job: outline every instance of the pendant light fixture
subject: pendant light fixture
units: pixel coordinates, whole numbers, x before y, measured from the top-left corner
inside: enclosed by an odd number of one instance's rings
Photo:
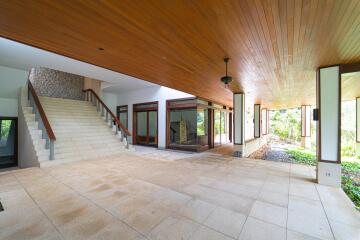
[[[227,65],[230,59],[228,58],[224,58],[224,60],[226,67],[226,75],[222,77],[221,76],[221,80],[225,85],[226,88],[231,81],[232,81],[232,77],[230,76],[228,76],[227,69]]]

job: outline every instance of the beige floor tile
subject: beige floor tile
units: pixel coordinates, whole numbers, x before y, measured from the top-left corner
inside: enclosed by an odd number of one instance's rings
[[[274,192],[268,191],[263,190],[260,194],[258,198],[258,200],[276,205],[280,206],[281,207],[287,207],[288,205],[288,195]]]
[[[128,217],[124,219],[125,222],[138,231],[146,235],[147,234],[156,226],[162,221],[166,218],[172,214],[172,213],[169,209],[162,206],[158,203],[154,203],[150,204],[144,208],[136,211]]]
[[[27,217],[25,221],[24,215],[19,216],[19,218],[15,221],[13,225],[5,227],[7,228],[0,227],[0,239],[6,239],[10,240],[19,239],[61,239],[60,236],[61,236],[52,225],[45,216],[39,213],[37,216],[31,215],[31,217]],[[1,218],[2,213],[0,213]]]
[[[293,196],[305,198],[313,200],[320,200],[319,197],[319,196],[315,187],[315,184],[312,183],[308,184],[301,184],[291,183],[290,186],[289,194]]]
[[[359,240],[360,238],[360,227],[358,226],[353,226],[345,224],[335,221],[330,221],[331,226],[336,240]]]
[[[222,208],[218,207],[215,211],[213,211],[203,224],[222,233],[223,233],[234,238],[238,237],[245,222],[247,217],[246,215],[238,213]]]
[[[262,190],[267,191],[283,194],[288,195],[289,191],[289,183],[287,182],[283,182],[279,183],[275,182],[265,182],[263,187]]]
[[[109,214],[104,211],[99,209],[94,211],[93,212],[74,219],[64,224],[57,227],[60,231],[63,236],[67,239],[88,239],[94,236],[105,229],[107,226],[112,224],[116,219]]]
[[[149,235],[150,238],[154,240],[182,240],[189,239],[200,226],[201,225],[187,218],[183,217],[179,215],[172,215],[167,218],[154,228]]]
[[[253,206],[249,216],[259,219],[266,222],[278,225],[282,227],[286,227],[287,219],[287,208],[279,207],[279,206],[264,202],[260,201],[256,201]]]
[[[356,211],[354,204],[349,205],[345,204],[328,204],[325,199],[323,203],[324,208],[328,218],[335,221],[350,225],[357,226],[360,228],[360,213],[357,209]]]
[[[292,230],[325,240],[333,239],[333,237],[330,226],[320,201],[310,200],[304,198],[290,197],[289,201],[288,214],[288,223],[287,225],[288,229]]]
[[[249,216],[238,239],[240,240],[286,240],[286,229],[273,224],[268,223],[255,219]]]
[[[137,232],[133,229],[121,222],[117,221],[114,222],[108,225],[93,236],[89,239],[98,240],[114,240],[123,239],[130,240],[141,239],[142,236]]]
[[[191,240],[230,240],[233,238],[228,237],[223,234],[213,230],[204,226],[201,226],[190,239]]]
[[[126,197],[118,204],[112,207],[106,209],[118,218],[123,220],[124,219],[138,211],[143,209],[150,204],[153,200],[146,197],[140,194],[136,195],[130,195]]]
[[[177,212],[180,215],[184,216],[193,220],[199,223],[203,223],[208,216],[215,210],[216,206],[214,205],[198,199],[193,199],[195,200],[191,200]]]
[[[331,188],[314,184],[314,169],[306,166],[250,159],[241,159],[206,153],[194,154],[190,157],[173,157],[170,151],[160,155],[157,149],[146,156],[129,154],[86,161],[82,161],[45,168],[22,169],[13,173],[0,175],[0,197],[5,209],[0,215],[0,238],[27,239],[57,239],[61,237],[52,224],[54,223],[66,239],[149,239],[150,235],[154,239],[170,239],[178,237],[197,239],[236,239],[246,215],[251,215],[244,224],[240,233],[241,239],[284,239],[285,230],[286,214],[286,207],[288,207],[288,239],[333,239],[328,218],[337,239],[358,239],[359,213],[355,211],[351,202],[341,189]],[[51,224],[46,217],[50,217]]]

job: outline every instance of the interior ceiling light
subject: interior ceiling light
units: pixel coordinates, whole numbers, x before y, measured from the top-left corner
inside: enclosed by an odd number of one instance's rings
[[[228,76],[227,69],[227,65],[230,59],[228,58],[224,58],[224,60],[226,67],[226,75],[222,77],[221,76],[221,80],[225,85],[225,87],[229,85],[228,84],[232,81],[232,77],[230,76]]]

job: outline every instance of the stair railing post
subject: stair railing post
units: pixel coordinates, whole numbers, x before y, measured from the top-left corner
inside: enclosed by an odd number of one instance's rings
[[[108,112],[106,110],[106,120],[105,120],[108,124]]]
[[[101,109],[102,113],[101,111],[101,116],[104,116],[104,106],[102,104],[102,111]]]
[[[52,139],[50,142],[50,160],[54,160],[54,142]]]
[[[45,147],[47,149],[49,149],[50,145],[50,140],[48,135],[46,133],[46,139],[45,137],[46,142]]]
[[[121,134],[120,139],[122,143],[124,140],[124,133],[122,129],[120,129],[120,136]]]
[[[129,145],[128,136],[126,134],[125,138],[126,136],[126,149],[129,149]]]

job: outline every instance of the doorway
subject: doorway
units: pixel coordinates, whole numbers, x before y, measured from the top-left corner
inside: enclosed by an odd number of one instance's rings
[[[15,166],[17,165],[17,118],[11,117],[0,117],[0,168],[5,168]]]
[[[158,145],[158,102],[151,102],[147,103],[133,104],[133,143],[140,145],[152,146],[157,147]]]
[[[117,116],[120,122],[124,127],[128,129],[128,105],[120,105],[122,106],[117,106]]]

